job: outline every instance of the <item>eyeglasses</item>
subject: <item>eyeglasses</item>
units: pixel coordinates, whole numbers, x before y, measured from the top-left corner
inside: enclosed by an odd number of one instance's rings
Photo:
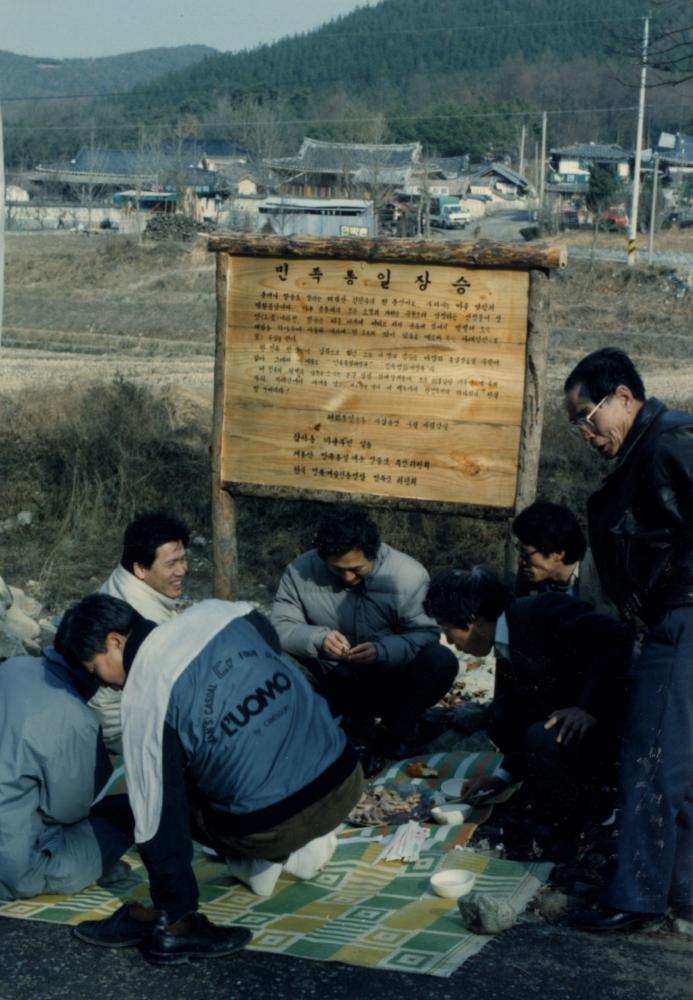
[[[596,434],[598,430],[592,419],[601,406],[608,400],[611,394],[607,394],[604,398],[591,409],[588,414],[570,421],[569,426],[570,430],[576,435],[581,436],[587,433],[592,434]]]
[[[539,552],[539,550],[535,548],[531,550],[520,544],[515,544],[515,548],[517,553],[518,561],[522,563],[530,563],[533,556]]]

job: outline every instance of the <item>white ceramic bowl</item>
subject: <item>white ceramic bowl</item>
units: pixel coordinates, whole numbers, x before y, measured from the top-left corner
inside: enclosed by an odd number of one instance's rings
[[[430,886],[437,895],[446,898],[457,899],[468,894],[471,890],[477,876],[472,872],[461,870],[443,870],[432,875],[430,879]]]
[[[447,799],[459,799],[460,797],[462,785],[466,779],[458,778],[452,778],[443,781],[440,787],[442,792]]]
[[[431,809],[431,813],[437,824],[464,824],[468,819],[473,809],[471,804],[449,802],[444,804],[436,806]]]

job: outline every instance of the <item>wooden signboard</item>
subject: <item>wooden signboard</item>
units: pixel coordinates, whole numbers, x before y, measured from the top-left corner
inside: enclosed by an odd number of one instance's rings
[[[536,425],[539,386],[529,366],[536,372],[545,362],[537,356],[538,310],[537,267],[562,266],[561,252],[485,244],[424,243],[420,241],[304,238],[296,241],[232,236],[212,238],[210,247],[218,253],[218,312],[214,440],[216,489],[222,491],[215,517],[215,535],[229,535],[230,498],[233,493],[372,502],[506,517],[515,506],[527,472],[522,461],[528,430],[528,403],[532,404],[531,425]]]

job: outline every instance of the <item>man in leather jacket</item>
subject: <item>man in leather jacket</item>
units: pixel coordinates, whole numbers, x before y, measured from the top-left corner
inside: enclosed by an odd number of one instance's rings
[[[624,727],[621,754],[617,856],[602,893],[602,910],[576,914],[570,922],[584,930],[600,931],[633,929],[673,908],[674,912],[689,919],[693,916],[693,687],[690,674],[693,663],[693,415],[669,410],[657,398],[646,399],[643,383],[629,356],[616,348],[604,348],[584,358],[565,381],[566,406],[571,424],[586,443],[614,465],[600,489],[591,496],[588,505],[589,540],[603,587],[622,617],[643,631],[642,648],[631,664],[631,696]]]

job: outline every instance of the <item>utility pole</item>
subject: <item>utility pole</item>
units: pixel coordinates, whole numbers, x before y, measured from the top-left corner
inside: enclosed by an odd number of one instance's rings
[[[519,157],[519,165],[518,172],[520,176],[524,176],[525,149],[526,131],[526,127],[523,123],[521,130],[520,148]]]
[[[137,236],[138,242],[142,242],[143,237],[142,212],[142,176],[144,172],[144,126],[140,123],[138,127],[138,135],[139,139],[135,196],[136,200],[134,211],[134,215],[137,232]]]
[[[650,222],[648,252],[648,265],[652,264],[653,257],[654,235],[656,219],[657,190],[658,184],[659,155],[655,152],[654,159],[654,167],[652,188]]]
[[[628,265],[631,267],[635,265],[636,257],[636,246],[640,188],[640,178],[645,100],[649,35],[649,17],[644,17],[644,24],[641,67],[641,73],[636,142],[636,149],[632,195],[631,213],[629,222],[628,243]]]
[[[3,135],[2,110],[0,105],[0,345],[2,340],[3,303],[4,291],[4,244],[5,214],[6,210],[5,203],[5,181],[4,160]]]
[[[95,133],[94,122],[92,121],[90,133],[90,144],[89,173],[93,176],[95,169]],[[94,189],[93,181],[90,180],[88,186],[88,231],[91,235],[92,225],[93,187]]]
[[[540,160],[539,187],[539,205],[540,211],[543,210],[544,204],[545,182],[546,149],[547,141],[547,113],[545,110],[542,115],[541,159]]]

